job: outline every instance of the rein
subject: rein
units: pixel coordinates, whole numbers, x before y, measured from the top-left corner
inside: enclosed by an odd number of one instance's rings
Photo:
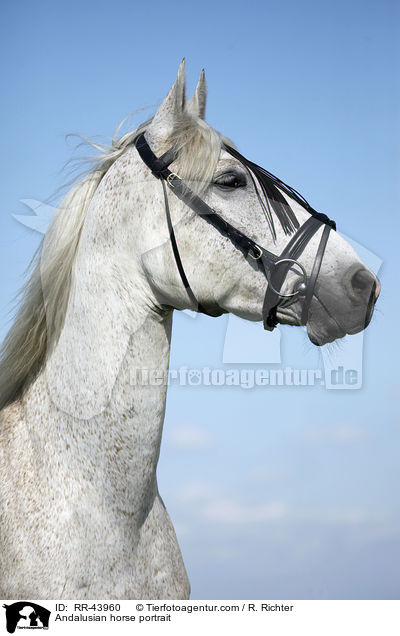
[[[135,141],[136,148],[141,158],[156,178],[160,179],[162,183],[167,221],[174,256],[181,279],[189,297],[200,312],[213,316],[220,314],[210,313],[196,298],[185,273],[171,219],[166,186],[181,200],[197,214],[209,223],[225,237],[229,239],[235,248],[242,252],[245,257],[250,257],[255,260],[263,271],[268,283],[263,305],[263,317],[264,329],[272,331],[278,323],[276,314],[278,306],[286,307],[304,297],[301,319],[301,325],[307,323],[310,306],[329,235],[331,229],[336,229],[336,224],[325,215],[317,212],[294,190],[263,169],[248,161],[235,150],[224,144],[223,148],[234,157],[243,160],[244,165],[253,166],[265,174],[286,192],[295,198],[311,215],[303,225],[298,228],[280,255],[273,254],[247,236],[224,219],[189,188],[177,174],[169,170],[168,166],[177,159],[178,154],[171,148],[160,157],[155,156],[142,133]],[[325,225],[315,258],[313,268],[309,279],[303,266],[297,261],[311,239],[321,227]],[[282,294],[280,290],[289,271],[294,266],[299,266],[303,277],[292,294]]]

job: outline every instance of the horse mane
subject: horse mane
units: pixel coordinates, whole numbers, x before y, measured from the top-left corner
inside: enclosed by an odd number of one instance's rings
[[[135,131],[127,133],[118,139],[114,136],[111,145],[106,146],[84,139],[86,143],[98,151],[97,155],[91,159],[92,165],[80,182],[73,186],[62,201],[56,212],[31,264],[31,274],[18,295],[19,305],[14,322],[4,340],[0,350],[0,409],[20,398],[37,376],[58,339],[63,328],[70,292],[72,271],[88,208],[99,185],[108,170],[147,127],[152,120],[150,119],[139,126]],[[188,113],[184,113],[168,141],[179,151],[179,163],[186,179],[190,180],[199,193],[208,185],[217,163],[223,137],[204,122]]]

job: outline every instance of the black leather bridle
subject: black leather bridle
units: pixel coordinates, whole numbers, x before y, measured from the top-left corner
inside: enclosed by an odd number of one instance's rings
[[[166,184],[175,195],[222,234],[230,240],[234,247],[257,262],[263,271],[268,283],[263,305],[263,320],[265,329],[272,331],[278,323],[276,312],[278,307],[287,307],[303,297],[301,324],[307,324],[310,305],[331,228],[336,230],[336,224],[325,215],[315,211],[300,194],[269,173],[248,161],[234,149],[223,143],[222,148],[236,158],[256,167],[272,177],[278,185],[297,200],[311,215],[307,221],[297,229],[280,255],[276,255],[262,247],[224,219],[189,188],[177,174],[169,170],[168,166],[177,158],[178,154],[171,148],[158,159],[147,142],[144,134],[140,134],[134,142],[140,156],[151,171],[162,182],[168,227],[174,255],[178,270],[189,297],[199,311],[208,315],[216,315],[206,310],[196,298],[192,290],[184,270],[177,243],[169,208]],[[298,260],[311,239],[322,226],[324,227],[309,279],[305,270]],[[302,273],[302,280],[291,294],[282,294],[280,290],[290,269],[295,266],[299,267]]]

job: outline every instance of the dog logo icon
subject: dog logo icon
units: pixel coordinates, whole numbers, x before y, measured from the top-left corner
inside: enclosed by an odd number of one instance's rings
[[[6,611],[6,628],[9,633],[14,633],[16,629],[48,629],[49,619],[51,612],[47,609],[39,605],[29,601],[21,601],[8,605],[4,604],[3,606]]]

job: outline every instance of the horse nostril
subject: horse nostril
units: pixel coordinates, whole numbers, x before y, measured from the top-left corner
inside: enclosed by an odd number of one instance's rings
[[[366,292],[371,292],[372,289],[379,286],[379,283],[373,274],[368,270],[364,268],[360,268],[353,274],[350,281],[353,292],[360,295]]]

